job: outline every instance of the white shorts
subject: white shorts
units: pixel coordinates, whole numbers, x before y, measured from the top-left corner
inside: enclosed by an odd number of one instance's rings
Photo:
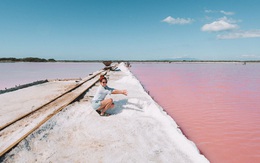
[[[92,106],[94,110],[97,110],[101,105],[101,101],[92,101]]]

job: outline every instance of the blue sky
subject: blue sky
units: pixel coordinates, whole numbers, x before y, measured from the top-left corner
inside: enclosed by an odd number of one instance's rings
[[[19,58],[28,57],[33,57],[76,60],[115,59],[165,59],[188,58],[205,59],[215,60],[222,59],[227,60],[231,59],[240,60],[260,60],[260,12],[259,8],[260,4],[260,0],[229,0],[225,1],[199,0],[0,0],[0,57],[15,57]]]

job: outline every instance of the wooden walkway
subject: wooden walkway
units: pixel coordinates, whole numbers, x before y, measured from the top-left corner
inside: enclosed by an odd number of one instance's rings
[[[56,97],[43,105],[29,112],[14,119],[10,119],[7,121],[1,124],[0,129],[0,157],[16,145],[34,131],[47,121],[56,114],[75,100],[81,95],[94,85],[94,84],[98,82],[100,74],[105,74],[109,70],[101,70],[96,73],[83,79],[84,80],[77,82],[79,83],[57,97]]]

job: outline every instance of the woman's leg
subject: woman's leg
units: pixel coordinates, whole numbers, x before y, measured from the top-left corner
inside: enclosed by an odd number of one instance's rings
[[[100,115],[104,115],[105,112],[109,109],[114,107],[113,99],[111,98],[107,99],[106,99],[102,101],[101,100],[101,104],[100,108],[96,109],[100,111],[101,111]]]

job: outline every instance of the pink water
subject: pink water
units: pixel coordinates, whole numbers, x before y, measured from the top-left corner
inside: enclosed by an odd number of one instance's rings
[[[185,135],[196,144],[200,151],[213,163],[260,163],[260,64],[250,64],[244,65],[237,63],[187,63],[183,64],[171,63],[133,63],[131,70],[141,82],[154,98],[165,110],[180,126]]]
[[[22,62],[19,62],[15,63],[0,63],[0,90],[4,90],[6,88],[10,88],[15,86],[16,85],[21,85],[33,82],[40,80],[51,79],[60,79],[79,78],[83,78],[89,75],[89,73],[92,73],[99,70],[105,66],[101,63],[68,63],[62,62],[48,63],[50,62],[44,63],[34,63]]]

